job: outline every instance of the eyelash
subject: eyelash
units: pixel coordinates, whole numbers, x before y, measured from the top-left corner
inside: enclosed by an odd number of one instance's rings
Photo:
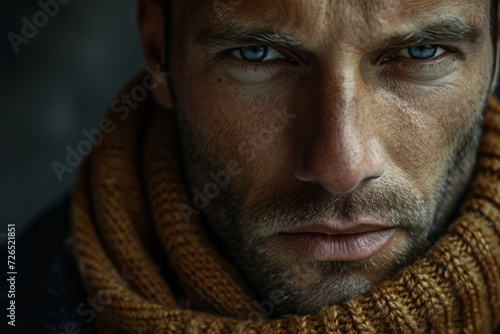
[[[288,63],[301,63],[300,56],[290,50],[286,50],[278,47],[267,46],[274,49],[278,52],[283,55],[284,59],[279,59],[254,63],[237,58],[230,55],[235,51],[239,50],[245,46],[233,48],[216,53],[214,58],[218,61],[223,61],[231,56],[234,60],[246,65],[256,67],[267,66],[273,63],[286,61]],[[394,49],[388,52],[381,53],[376,58],[374,63],[385,64],[389,62],[399,61],[412,62],[422,64],[435,62],[452,54],[457,54],[459,51],[451,47],[439,45],[432,45],[443,49],[446,51],[437,57],[426,60],[421,60],[402,57],[396,57],[400,52],[410,47]],[[417,46],[416,44],[411,46]]]
[[[399,61],[409,61],[422,64],[435,62],[454,54],[458,53],[457,49],[451,47],[440,45],[432,45],[432,46],[440,48],[444,50],[442,54],[437,56],[433,58],[420,60],[404,57],[396,57],[402,51],[414,46],[420,46],[418,45],[413,45],[404,48],[400,48],[392,50],[388,52],[381,53],[379,57],[377,57],[377,63],[381,63]]]
[[[246,46],[243,46],[222,51],[216,53],[214,57],[216,61],[223,61],[229,57],[234,58],[232,59],[248,66],[252,66],[257,67],[273,65],[278,65],[275,63],[285,61],[285,62],[294,64],[300,63],[299,56],[292,51],[270,45],[266,45],[266,46],[275,50],[282,55],[284,59],[279,59],[261,62],[254,62],[254,63],[237,58],[231,55],[234,51],[240,50]]]
[[[395,56],[406,48],[400,48],[389,50],[374,52],[370,62],[387,78],[392,78],[398,81],[428,82],[439,78],[455,70],[459,60],[464,60],[465,54],[458,49],[452,47],[440,45],[435,45],[444,49],[444,53],[434,58],[426,60],[418,60],[409,58],[397,57],[387,60],[388,57]],[[299,80],[311,70],[310,69],[307,53],[303,56],[296,53],[292,50],[268,46],[273,48],[285,57],[287,61],[279,59],[260,62],[251,62],[243,60],[231,55],[231,53],[242,48],[242,47],[233,48],[216,53],[215,58],[217,62],[225,63],[237,73],[241,73],[246,81],[253,81],[248,78],[259,78],[254,80],[259,83],[262,78],[287,78],[287,80]]]

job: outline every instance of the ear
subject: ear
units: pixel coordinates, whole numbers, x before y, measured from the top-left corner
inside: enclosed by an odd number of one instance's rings
[[[490,93],[494,93],[495,92],[497,87],[498,87],[498,83],[500,71],[500,6],[499,6],[496,17],[497,18],[497,22],[496,27],[497,25],[496,40],[496,45],[494,45],[494,52],[495,52],[494,56],[495,62],[494,66],[495,70],[493,76],[490,89]]]
[[[163,10],[159,0],[138,0],[138,21],[140,32],[141,42],[144,56],[149,67],[158,72],[165,72],[164,60],[165,58],[164,23]],[[172,108],[171,98],[170,98],[167,80],[165,79],[152,91],[157,102],[163,107],[168,109]]]

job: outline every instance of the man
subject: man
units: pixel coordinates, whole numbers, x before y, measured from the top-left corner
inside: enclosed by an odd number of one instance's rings
[[[189,333],[387,333],[435,332],[440,333],[492,333],[500,324],[500,109],[489,96],[495,87],[498,45],[496,26],[497,3],[489,0],[390,1],[222,0],[160,2],[156,0],[143,0],[138,4],[143,49],[150,69],[166,68],[168,79],[153,87],[150,73],[138,77],[124,90],[125,94],[145,88],[154,94],[139,103],[113,104],[107,117],[109,133],[82,167],[73,195],[71,216],[74,253],[89,299],[75,306],[76,319],[69,328],[76,332],[91,323],[102,333],[142,332]],[[57,330],[68,330],[68,322],[61,322]]]

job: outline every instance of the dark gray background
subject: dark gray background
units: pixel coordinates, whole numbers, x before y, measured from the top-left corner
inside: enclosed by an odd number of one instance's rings
[[[62,184],[57,178],[51,166],[53,161],[65,162],[67,144],[73,147],[84,138],[82,131],[96,128],[99,120],[106,111],[108,105],[121,88],[131,77],[145,66],[140,49],[136,18],[135,0],[122,1],[114,0],[70,0],[68,4],[61,5],[58,13],[39,29],[38,34],[25,45],[19,45],[19,54],[15,53],[7,37],[9,31],[21,35],[22,17],[26,17],[31,21],[34,14],[41,9],[37,1],[1,1],[0,14],[0,99],[2,106],[0,117],[0,234],[5,233],[7,223],[17,223],[19,233],[32,218],[51,203],[69,191],[76,173],[65,174]]]

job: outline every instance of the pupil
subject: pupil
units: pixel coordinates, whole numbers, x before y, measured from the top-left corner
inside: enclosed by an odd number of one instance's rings
[[[414,46],[409,48],[409,52],[412,57],[416,59],[420,59],[422,60],[429,59],[433,57],[434,57],[437,51],[437,46],[426,45],[424,46]]]
[[[242,58],[246,61],[255,62],[259,62],[263,61],[266,57],[268,52],[268,48],[265,46],[250,46],[248,47],[244,47],[240,49],[240,54]]]

